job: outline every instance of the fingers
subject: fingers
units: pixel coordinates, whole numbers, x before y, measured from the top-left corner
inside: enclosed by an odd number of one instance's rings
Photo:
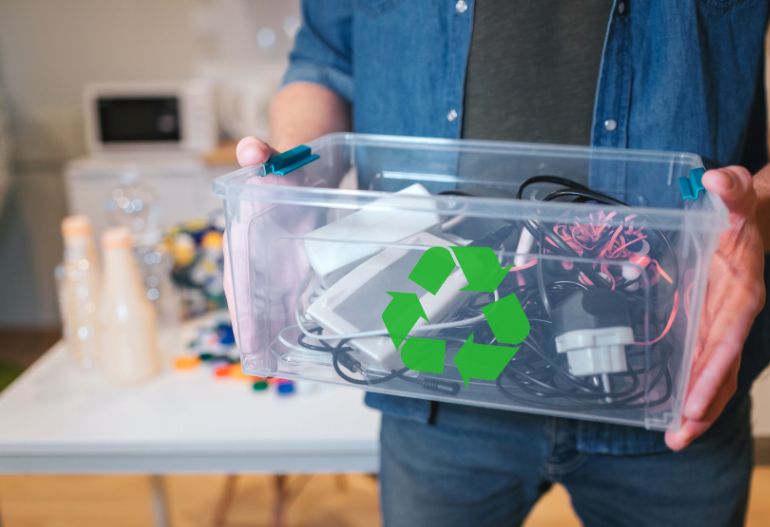
[[[665,441],[667,445],[671,450],[678,451],[682,450],[687,446],[695,439],[704,433],[709,427],[711,423],[696,421],[689,421],[685,419],[682,424],[681,428],[674,430],[670,430],[665,433]]]
[[[734,394],[739,364],[736,363],[728,378],[720,388],[716,396],[712,401],[702,419],[689,419],[686,414],[682,419],[682,425],[679,429],[666,431],[665,440],[668,447],[675,451],[683,449],[708,430],[720,415]]]
[[[753,213],[756,205],[756,197],[751,173],[745,168],[740,166],[731,166],[724,168],[710,170],[705,173],[702,180],[704,187],[709,191],[717,194],[724,202],[731,213],[741,213],[748,214]]]
[[[273,152],[270,146],[266,143],[254,137],[249,136],[240,140],[236,148],[236,155],[239,164],[244,167],[259,165],[265,162],[269,159]]]
[[[698,361],[700,366],[686,400],[684,411],[685,417],[692,420],[703,420],[709,408],[726,382],[737,373],[736,367],[739,363],[743,345],[751,326],[755,313],[752,305],[754,301],[748,294],[735,294],[726,299],[714,320],[703,353]]]

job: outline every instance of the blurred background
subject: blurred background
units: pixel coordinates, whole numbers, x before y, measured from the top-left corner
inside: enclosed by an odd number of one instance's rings
[[[5,127],[0,154],[6,164],[2,174],[2,221],[0,227],[0,326],[53,328],[59,323],[52,269],[61,258],[62,247],[56,235],[61,220],[69,209],[64,175],[69,161],[87,156],[84,92],[93,83],[183,82],[195,78],[210,82],[220,101],[214,119],[220,136],[266,133],[265,108],[285,66],[286,55],[299,22],[297,0],[166,0],[159,2],[148,0],[73,0],[66,5],[48,0],[4,1],[0,3],[0,96],[3,101],[0,122]]]
[[[297,0],[0,0],[0,391],[50,348],[35,380],[30,374],[12,402],[22,414],[19,399],[37,400],[43,385],[70,375],[62,364],[60,309],[55,271],[65,253],[60,228],[64,216],[81,213],[90,216],[94,238],[108,226],[125,225],[142,244],[144,284],[165,329],[191,336],[185,343],[213,337],[223,349],[229,345],[220,282],[211,266],[221,265],[221,221],[211,189],[212,178],[235,169],[233,142],[243,135],[267,136],[267,104],[278,85],[300,18]],[[77,465],[40,466],[34,470],[13,470],[12,458],[0,477],[0,526],[126,525],[374,525],[379,521],[376,478],[359,469],[352,475],[315,475],[310,469],[285,477],[282,470],[235,470],[233,466],[195,465],[163,469],[163,479],[143,475],[154,471],[126,466],[127,475],[85,464],[80,476]],[[140,395],[147,404],[179,396],[173,389],[199,394],[185,399],[203,416],[208,409],[222,416],[223,423],[251,418],[254,407],[255,438],[277,424],[268,420],[260,423],[260,405],[277,416],[303,396],[300,386],[292,403],[280,398],[296,389],[251,378],[237,388],[212,383],[210,370],[167,382],[172,392]],[[754,419],[759,463],[770,463],[770,383],[766,376],[756,386]],[[527,526],[578,525],[563,489],[556,488],[536,509]],[[766,467],[755,476],[749,525],[762,525],[770,515],[770,472]],[[155,118],[165,118],[168,110],[174,118],[165,137],[128,137],[143,130],[133,118],[145,111]],[[199,368],[200,356],[182,351],[164,359],[171,374]],[[377,418],[361,406],[362,421],[372,425],[358,438],[366,448],[376,448]],[[116,99],[155,99],[146,108],[119,107]],[[169,312],[163,299],[181,294],[181,312]],[[170,293],[164,284],[170,274],[182,293]],[[81,440],[77,431],[63,427],[67,441]],[[203,315],[207,323],[191,329],[188,320]],[[270,403],[250,392],[272,389]],[[208,401],[226,401],[233,397],[232,412]],[[0,429],[15,426],[0,418]]]

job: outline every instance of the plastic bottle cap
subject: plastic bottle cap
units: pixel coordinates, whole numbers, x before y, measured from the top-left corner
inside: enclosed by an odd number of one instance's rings
[[[202,236],[201,244],[204,249],[221,249],[223,245],[223,237],[221,233],[215,231],[211,231]]]
[[[279,395],[289,395],[295,393],[295,387],[294,383],[290,381],[291,382],[285,383],[281,383],[277,385],[277,391]]]
[[[255,391],[263,391],[267,389],[269,385],[268,384],[265,380],[257,380],[259,381],[255,381],[252,385],[252,389]]]
[[[114,227],[106,230],[102,236],[102,245],[104,249],[111,249],[130,248],[133,243],[132,235],[129,229],[125,227]]]
[[[230,364],[229,367],[229,372],[231,377],[238,379],[247,379],[249,380],[253,377],[243,372],[240,364]]]
[[[230,374],[230,366],[228,365],[224,365],[215,368],[214,373],[216,377],[228,377]]]
[[[71,215],[63,218],[61,225],[61,230],[63,237],[67,238],[72,237],[90,236],[92,232],[92,226],[90,218],[85,215]]]
[[[235,344],[235,339],[233,329],[231,324],[227,323],[221,323],[216,326],[216,331],[220,344],[225,345],[231,345]]]
[[[179,356],[174,359],[174,368],[177,370],[189,370],[194,368],[198,366],[200,362],[199,358],[197,356],[189,355],[182,355],[184,356]]]

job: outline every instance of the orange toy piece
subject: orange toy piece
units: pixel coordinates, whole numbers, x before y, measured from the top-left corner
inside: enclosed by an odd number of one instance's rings
[[[196,368],[200,363],[200,358],[196,355],[183,355],[175,358],[173,364],[174,369],[182,371],[189,370]]]

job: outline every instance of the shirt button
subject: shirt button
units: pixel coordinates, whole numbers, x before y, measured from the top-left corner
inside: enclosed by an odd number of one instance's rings
[[[620,16],[626,15],[625,14],[627,10],[627,5],[625,0],[620,0],[617,5],[616,9],[616,13]]]
[[[617,122],[613,119],[606,119],[603,124],[605,129],[608,131],[614,131],[617,127]]]
[[[462,14],[466,12],[468,8],[468,3],[464,0],[458,0],[455,5],[456,12],[459,14]]]
[[[454,109],[450,109],[446,117],[449,122],[453,122],[457,119],[458,115],[457,111]]]

